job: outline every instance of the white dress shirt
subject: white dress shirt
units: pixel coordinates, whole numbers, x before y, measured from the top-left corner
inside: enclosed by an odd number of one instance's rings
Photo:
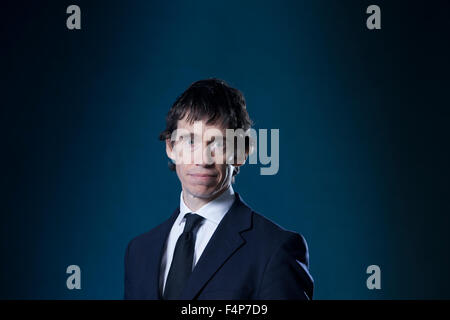
[[[180,199],[180,212],[172,227],[167,240],[162,258],[160,277],[160,286],[161,294],[163,293],[170,268],[177,240],[184,230],[185,221],[184,217],[186,213],[194,213],[203,217],[204,219],[198,228],[196,238],[193,260],[193,268],[194,268],[205,248],[212,236],[221,220],[232,206],[235,200],[234,192],[232,186],[231,186],[217,198],[210,202],[209,202],[196,211],[193,211],[188,208],[184,202],[183,197],[183,192],[181,192]]]

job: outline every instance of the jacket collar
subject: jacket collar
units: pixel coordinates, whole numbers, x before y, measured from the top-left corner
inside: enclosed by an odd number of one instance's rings
[[[239,249],[245,242],[241,235],[242,232],[251,228],[252,222],[252,209],[244,202],[239,194],[235,192],[236,200],[219,224],[217,228],[204,250],[179,298],[181,300],[190,300],[195,299],[215,273],[235,251]],[[155,242],[159,244],[155,251],[150,254],[158,258],[153,260],[153,264],[151,268],[153,280],[150,284],[153,288],[150,299],[161,299],[159,287],[160,271],[161,261],[165,244],[172,226],[181,211],[177,208],[170,218],[160,225],[156,231],[157,235]]]

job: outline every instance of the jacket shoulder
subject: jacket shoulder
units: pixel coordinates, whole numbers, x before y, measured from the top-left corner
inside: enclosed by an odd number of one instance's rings
[[[281,226],[265,216],[257,212],[253,211],[253,227],[256,232],[265,234],[267,238],[271,238],[283,240],[286,240],[290,238],[299,236],[304,239],[302,235],[295,231],[287,229]]]
[[[291,244],[303,251],[307,252],[308,248],[306,240],[302,234],[298,232],[287,229],[283,227],[261,214],[252,210],[252,228],[242,236],[248,241],[254,241],[267,252],[274,253],[277,249],[286,244]]]
[[[143,233],[136,236],[129,241],[128,246],[128,250],[132,250],[130,249],[133,248],[133,251],[142,249],[146,250],[147,249],[149,245],[154,244],[155,240],[160,237],[163,231],[164,227],[170,220],[170,218],[169,218],[155,227]]]

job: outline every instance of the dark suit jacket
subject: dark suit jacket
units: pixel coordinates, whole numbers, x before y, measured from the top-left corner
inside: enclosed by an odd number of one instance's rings
[[[287,231],[256,212],[243,202],[239,194],[235,192],[236,200],[220,223],[203,252],[179,298],[180,300],[203,299],[211,300],[218,299],[228,300],[241,299],[313,299],[313,280],[308,270],[308,251],[305,239],[298,233]],[[151,230],[131,240],[126,250],[125,259],[125,299],[161,299],[159,287],[160,267],[165,243],[174,222],[179,213],[179,207],[168,220]]]

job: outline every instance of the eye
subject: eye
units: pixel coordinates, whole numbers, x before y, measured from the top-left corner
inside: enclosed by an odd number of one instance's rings
[[[181,142],[184,144],[191,144],[193,143],[193,139],[190,136],[186,135],[181,137]]]
[[[223,150],[224,152],[225,148],[225,144],[223,140],[217,140],[213,142],[212,147],[217,150]]]

